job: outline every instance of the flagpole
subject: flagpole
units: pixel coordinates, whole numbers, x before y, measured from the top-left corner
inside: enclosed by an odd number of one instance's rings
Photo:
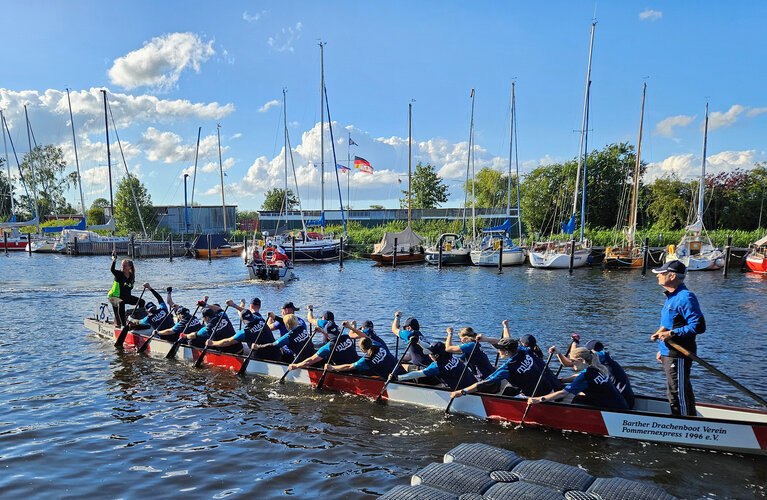
[[[350,170],[351,166],[350,157],[350,150],[351,142],[350,132],[348,133],[347,154],[347,169],[346,173],[347,175],[347,202],[350,210],[351,207],[350,204],[350,193],[349,188]]]

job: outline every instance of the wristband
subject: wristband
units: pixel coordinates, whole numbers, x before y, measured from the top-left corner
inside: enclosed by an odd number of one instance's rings
[[[541,402],[545,402],[545,397],[542,396],[540,399]]]

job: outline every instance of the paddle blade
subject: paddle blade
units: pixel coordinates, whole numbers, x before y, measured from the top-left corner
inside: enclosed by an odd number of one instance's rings
[[[166,359],[171,359],[175,358],[183,338],[179,338],[171,347],[169,351],[166,356]]]
[[[127,336],[128,331],[128,327],[127,325],[123,327],[123,328],[118,336],[118,337],[114,345],[116,347],[121,347],[123,344]]]
[[[245,375],[247,371],[247,367],[250,361],[251,357],[250,358],[251,355],[249,353],[248,357],[246,357],[237,373],[238,376],[243,376]]]
[[[136,353],[142,353],[147,349],[150,342],[154,337],[157,331],[153,331],[151,335],[147,339],[139,348]]]
[[[194,366],[195,368],[199,368],[202,366],[204,357],[207,351],[207,348],[208,347],[204,348],[195,362]]]

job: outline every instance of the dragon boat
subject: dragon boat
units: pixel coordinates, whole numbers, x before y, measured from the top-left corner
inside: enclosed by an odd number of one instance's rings
[[[665,399],[635,395],[635,408],[631,410],[604,409],[585,405],[549,402],[533,405],[525,418],[525,426],[536,426],[604,436],[722,451],[767,455],[767,411],[696,402],[698,416],[671,416],[669,404]],[[385,380],[379,377],[353,373],[327,371],[323,384],[325,389],[376,399],[380,392],[382,401],[417,405],[445,411],[450,399],[450,388],[392,381],[383,392]],[[527,398],[481,393],[474,393],[453,400],[452,411],[477,417],[516,423],[521,421],[527,407]],[[312,367],[288,371],[286,363],[259,360],[254,358],[246,366],[245,375],[278,378],[285,376],[285,380],[306,385],[317,386],[323,374],[323,368]],[[107,307],[104,305],[95,317],[83,319],[85,328],[110,341],[116,340],[122,331],[109,320]],[[248,356],[208,350],[203,360],[203,365],[239,371]],[[127,349],[138,348],[151,337],[151,329],[128,331],[123,346]],[[173,344],[154,337],[143,352],[153,357],[165,358]],[[177,360],[193,363],[199,358],[202,349],[182,344],[175,354]]]

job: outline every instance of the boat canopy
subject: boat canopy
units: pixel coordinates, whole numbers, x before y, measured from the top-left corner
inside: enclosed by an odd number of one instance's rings
[[[0,228],[19,228],[29,226],[37,226],[39,222],[38,216],[29,221],[17,222],[15,214],[14,214],[9,222],[0,223]]]
[[[505,222],[501,225],[489,228],[488,228],[481,230],[485,233],[492,232],[502,232],[507,233],[510,231],[511,227],[511,219],[507,218]]]
[[[87,229],[90,230],[94,231],[99,230],[114,230],[116,229],[116,225],[113,217],[110,217],[110,220],[105,224],[99,225],[95,225],[87,226]]]
[[[394,240],[397,239],[397,250],[398,252],[402,251],[407,252],[413,247],[421,245],[426,239],[414,232],[409,224],[402,232],[395,233],[385,232],[380,243],[374,245],[374,253],[386,254],[393,253],[394,249]]]
[[[193,248],[201,250],[202,249],[208,249],[208,241],[207,239],[209,235],[211,239],[211,248],[219,248],[227,246],[231,246],[228,241],[223,234],[201,234],[194,240]]]
[[[43,233],[53,233],[62,231],[65,229],[86,230],[86,219],[81,219],[78,224],[74,225],[56,226],[46,227],[42,227],[41,229]]]

